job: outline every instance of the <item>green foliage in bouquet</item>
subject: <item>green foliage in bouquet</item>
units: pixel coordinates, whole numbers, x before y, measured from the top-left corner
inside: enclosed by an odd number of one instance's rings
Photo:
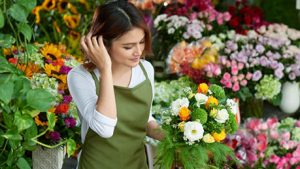
[[[235,117],[233,104],[234,100],[227,99],[224,91],[219,85],[212,85],[209,87],[204,83],[199,84],[196,94],[192,90],[182,89],[185,94],[173,101],[169,109],[162,113],[162,127],[165,131],[165,138],[159,143],[158,148],[157,160],[156,164],[163,168],[171,168],[172,165],[178,163],[186,169],[207,168],[215,168],[225,164],[228,159],[235,161],[233,150],[220,142],[225,139],[227,133],[235,133],[238,127]]]

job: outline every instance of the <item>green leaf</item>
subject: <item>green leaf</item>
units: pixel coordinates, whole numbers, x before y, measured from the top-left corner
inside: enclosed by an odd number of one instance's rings
[[[49,130],[52,131],[54,130],[55,125],[56,121],[55,114],[50,112],[47,112],[48,127]]]
[[[27,150],[32,151],[36,149],[36,144],[37,146],[36,142],[35,142],[31,140],[28,140],[24,142],[23,143],[22,145],[25,150]]]
[[[3,145],[5,140],[4,137],[0,137],[0,147],[2,147],[2,145]],[[0,136],[4,134],[3,130],[1,128],[0,131]]]
[[[7,158],[7,161],[6,162],[9,167],[11,167],[14,161],[14,156],[13,149],[11,149]]]
[[[30,41],[32,36],[32,30],[30,26],[26,23],[19,23],[17,26],[19,31],[21,32],[28,41]]]
[[[13,95],[14,89],[14,83],[11,81],[10,81],[0,84],[0,100],[1,100],[6,104],[8,104],[11,100]]]
[[[17,4],[24,6],[28,12],[31,12],[34,8],[36,6],[37,2],[36,0],[17,0]]]
[[[11,113],[4,112],[2,113],[3,117],[4,123],[8,128],[12,128],[13,126],[13,114]]]
[[[27,129],[24,134],[24,138],[25,140],[29,140],[34,137],[38,134],[37,127],[36,125],[33,125]]]
[[[76,142],[72,139],[68,139],[67,142],[67,154],[69,158],[72,154],[74,154],[74,153],[76,149]]]
[[[15,112],[15,123],[14,123],[17,127],[19,132],[20,132],[31,127],[34,123],[32,117],[30,115],[26,114],[21,114],[21,112],[17,111],[19,112]]]
[[[33,90],[29,90],[26,97],[27,101],[27,105],[33,108],[41,111],[42,112],[46,112],[52,106],[51,104],[54,100],[54,98],[50,93],[43,89],[31,89]]]
[[[6,133],[2,135],[3,137],[9,140],[22,140],[22,136],[20,135],[16,129],[8,129]]]
[[[0,32],[0,47],[6,48],[10,48],[12,45],[13,44],[16,42],[16,39],[12,36],[8,34],[1,34]]]
[[[26,47],[26,51],[29,55],[35,53],[37,53],[39,49],[38,50],[38,46],[37,48],[36,46],[31,44],[27,44]]]
[[[0,8],[0,28],[3,28],[5,23],[4,16],[2,11]]]
[[[27,23],[27,17],[29,13],[26,10],[26,8],[18,4],[13,4],[8,10],[8,14],[17,21],[25,23]]]
[[[19,158],[17,162],[17,167],[18,165],[19,169],[31,169],[31,168],[28,162],[22,157],[20,158]]]

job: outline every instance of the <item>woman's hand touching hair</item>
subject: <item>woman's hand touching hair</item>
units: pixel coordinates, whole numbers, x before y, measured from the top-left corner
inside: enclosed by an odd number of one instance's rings
[[[105,46],[103,41],[103,37],[102,36],[96,37],[97,36],[92,36],[92,33],[88,33],[87,35],[82,37],[80,42],[81,44],[81,49],[86,58],[90,61],[98,68],[101,73],[106,72],[107,70],[111,71],[111,59]]]

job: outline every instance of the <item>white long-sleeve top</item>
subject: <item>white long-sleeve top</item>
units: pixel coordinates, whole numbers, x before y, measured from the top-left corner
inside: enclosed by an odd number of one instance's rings
[[[106,116],[96,110],[96,105],[98,97],[96,94],[96,88],[95,83],[90,73],[81,65],[74,68],[69,72],[67,77],[68,85],[69,90],[74,102],[79,110],[79,116],[81,123],[81,137],[82,143],[84,143],[85,137],[89,128],[96,132],[101,137],[107,138],[113,135],[114,130],[118,120]],[[146,79],[140,66],[140,64],[132,68],[132,74],[130,82],[128,87],[132,88],[144,81]],[[151,83],[153,94],[154,98],[154,70],[152,66],[149,62],[145,60],[141,60],[141,64],[142,63],[147,73],[149,79]],[[100,73],[97,68],[93,70],[99,80]],[[148,121],[155,120],[150,112]]]

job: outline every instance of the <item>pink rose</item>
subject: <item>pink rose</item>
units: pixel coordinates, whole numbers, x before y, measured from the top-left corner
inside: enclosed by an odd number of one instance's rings
[[[240,90],[240,87],[238,82],[235,82],[232,88],[233,91],[235,92]]]
[[[231,70],[231,74],[236,75],[238,74],[238,67],[236,65],[232,65]]]
[[[249,72],[246,74],[246,79],[248,80],[252,79],[253,74]]]
[[[244,68],[244,63],[238,63],[238,69],[240,70]]]
[[[238,76],[238,80],[241,81],[244,79],[245,75],[243,74],[239,74]]]
[[[226,88],[231,88],[232,87],[232,83],[229,81],[227,81],[225,85]]]
[[[231,77],[231,81],[234,83],[238,81],[238,77],[234,75],[234,76]]]
[[[229,21],[231,18],[231,16],[229,12],[225,12],[224,14],[223,12],[223,16],[225,21]]]
[[[229,81],[230,81],[231,77],[231,76],[227,71],[225,74],[224,72],[223,78],[224,80]]]
[[[244,81],[243,79],[240,83],[241,86],[246,86],[248,82],[248,81],[244,79]]]

